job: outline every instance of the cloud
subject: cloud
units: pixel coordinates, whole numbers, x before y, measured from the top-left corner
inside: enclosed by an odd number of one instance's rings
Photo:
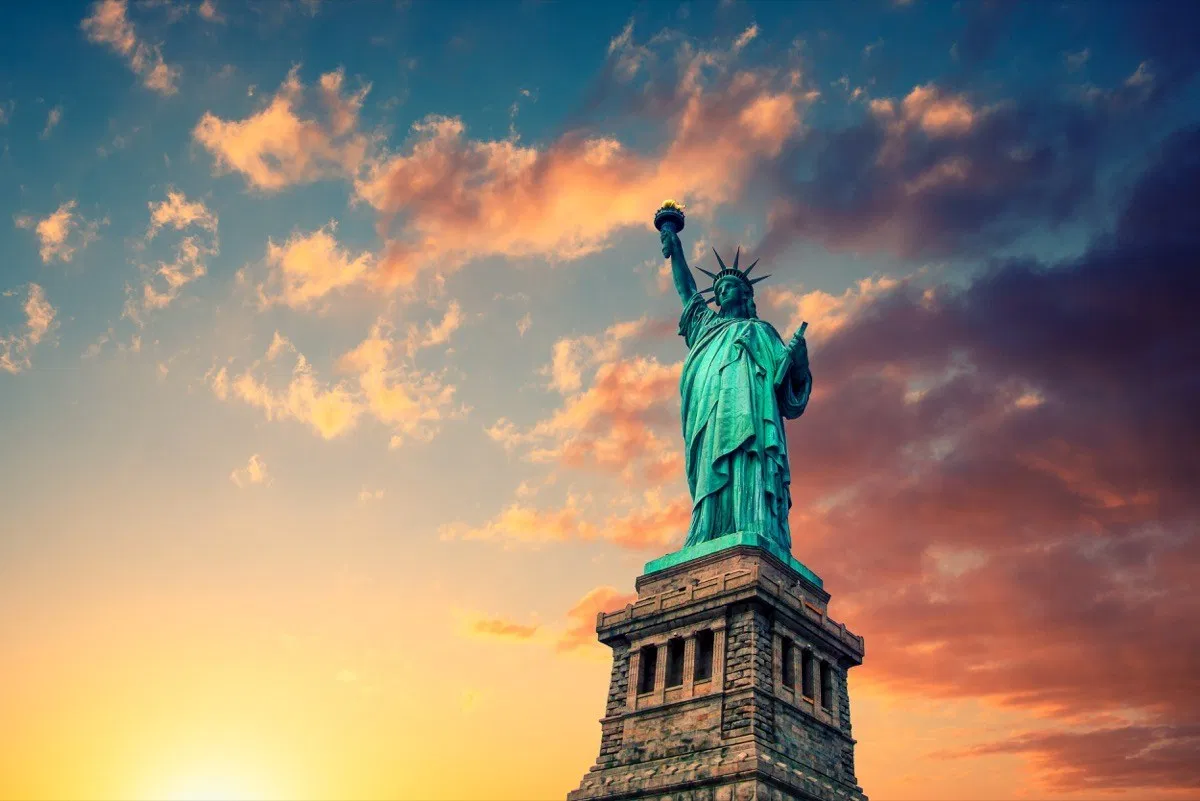
[[[411,358],[420,349],[445,344],[449,341],[450,337],[461,325],[463,317],[460,304],[456,301],[451,301],[448,305],[442,320],[436,323],[427,322],[423,330],[414,325],[409,326],[406,348]]]
[[[623,593],[610,586],[602,586],[589,591],[566,613],[569,623],[567,628],[556,643],[559,651],[573,651],[596,643],[596,620],[599,612],[614,612],[637,600],[636,593]]]
[[[1037,226],[1051,230],[1073,219],[1094,196],[1102,156],[1123,131],[1131,131],[1152,98],[1144,85],[1063,97],[1048,95],[986,103],[936,82],[916,86],[902,98],[871,99],[864,117],[843,128],[817,130],[785,147],[785,152],[757,177],[774,198],[757,255],[769,261],[799,240],[816,240],[831,249],[892,254],[907,259],[984,255],[1012,242]]]
[[[665,197],[683,195],[699,210],[736,199],[754,164],[777,155],[785,142],[800,130],[803,110],[815,96],[804,89],[798,73],[736,67],[732,50],[696,50],[685,44],[665,56],[632,42],[631,28],[610,47],[609,72],[630,72],[624,92],[661,66],[670,73],[670,94],[655,106],[654,126],[668,134],[660,146],[648,156],[633,150],[617,138],[575,127],[543,147],[523,146],[514,140],[471,139],[460,118],[429,116],[412,125],[411,136],[398,153],[374,158],[356,185],[356,193],[380,212],[380,231],[389,242],[380,262],[389,286],[407,285],[422,269],[449,271],[469,260],[486,256],[541,257],[557,261],[576,259],[604,248],[619,229],[647,226],[647,213]]]
[[[132,24],[127,17],[128,5],[126,0],[100,0],[92,5],[92,14],[82,21],[81,27],[91,42],[108,46],[117,54],[125,58],[131,70],[141,78],[144,86],[163,95],[174,95],[177,91],[177,84],[181,73],[179,68],[165,63],[159,45],[150,45],[139,38]]]
[[[1200,739],[1200,725],[1173,727],[1146,725],[1126,725],[1089,731],[1049,731],[1023,734],[1002,742],[991,743],[944,754],[950,758],[1005,754],[1030,755],[1048,790],[1066,792],[1090,789],[1096,791],[1162,789],[1183,790],[1194,788],[1197,743]]]
[[[218,217],[201,201],[188,201],[183,193],[173,190],[168,190],[166,200],[148,203],[151,215],[147,238],[152,239],[164,226],[180,230],[195,226],[215,234],[218,226]]]
[[[799,287],[776,286],[767,288],[762,294],[762,302],[765,306],[785,312],[788,316],[787,322],[779,328],[786,333],[798,329],[802,321],[811,324],[805,335],[808,342],[819,342],[835,333],[850,321],[868,304],[875,298],[897,287],[900,283],[897,279],[885,276],[876,276],[861,280],[838,295],[819,290],[801,292]]]
[[[1070,72],[1075,72],[1081,69],[1088,63],[1091,54],[1089,48],[1085,48],[1079,51],[1064,53],[1064,61],[1067,67]]]
[[[1200,129],[1191,127],[1164,141],[1127,198],[1112,230],[1097,236],[1081,256],[1047,264],[1030,259],[997,261],[964,284],[931,284],[926,277],[874,288],[812,353],[817,384],[806,415],[789,426],[795,555],[823,576],[844,619],[868,639],[872,654],[862,678],[893,691],[931,697],[970,697],[1024,709],[1044,719],[1047,727],[967,752],[1027,754],[1048,790],[1098,792],[1119,789],[1150,795],[1192,786],[1198,707],[1187,682],[1200,666],[1200,640],[1189,622],[1200,610],[1190,585],[1200,562],[1200,509],[1193,490],[1200,478],[1200,382],[1194,346],[1200,335],[1189,299],[1200,294],[1200,276],[1194,269],[1200,218],[1188,188],[1200,180]],[[1099,719],[1083,725],[1080,709]]]
[[[582,386],[583,372],[616,359],[631,342],[652,335],[661,335],[669,328],[662,323],[644,317],[637,320],[615,323],[599,335],[562,338],[555,342],[552,349],[552,362],[541,371],[550,378],[550,387],[564,395],[578,392]]]
[[[628,483],[641,482],[652,487],[682,476],[682,461],[675,444],[678,415],[678,384],[682,362],[664,364],[651,357],[624,355],[628,345],[674,334],[673,326],[645,318],[613,324],[600,335],[562,338],[553,345],[551,362],[540,371],[549,381],[549,387],[565,396],[561,405],[548,416],[523,430],[503,417],[486,430],[490,438],[510,449],[520,449],[531,462],[620,474]]]
[[[532,323],[532,314],[528,312],[520,318],[516,325],[519,335],[523,337],[531,327]]]
[[[211,369],[204,378],[220,401],[236,399],[262,410],[268,419],[292,419],[306,424],[324,439],[334,439],[351,431],[362,416],[369,415],[390,429],[390,447],[398,447],[408,441],[428,441],[435,437],[446,421],[463,417],[469,409],[454,403],[456,387],[445,382],[443,375],[423,372],[394,356],[398,349],[391,328],[381,319],[374,324],[367,338],[336,360],[337,370],[351,375],[337,383],[320,380],[306,357],[284,336],[276,331],[265,355],[232,378],[228,368]],[[295,363],[289,380],[283,387],[262,375],[272,371],[267,368],[288,353],[295,353]]]
[[[526,459],[552,468],[547,480],[554,480],[562,468],[619,477],[626,486],[639,486],[639,492],[608,498],[603,517],[592,512],[591,498],[568,492],[566,503],[556,508],[538,507],[529,501],[535,493],[524,485],[516,500],[491,520],[477,527],[460,522],[442,527],[442,538],[497,541],[509,544],[537,544],[575,540],[604,540],[635,551],[669,546],[686,531],[692,510],[687,496],[663,497],[662,486],[683,481],[682,449],[678,439],[678,386],[682,362],[663,364],[653,358],[624,354],[630,344],[674,333],[673,326],[644,318],[614,324],[599,335],[560,339],[553,347],[553,360],[540,372],[549,379],[549,388],[565,395],[561,405],[545,418],[524,429],[503,417],[485,430],[489,438],[510,450],[519,450]]]
[[[494,619],[477,619],[471,622],[469,626],[470,633],[479,636],[502,639],[523,640],[530,640],[537,632],[540,626],[534,625],[524,625],[505,620],[492,618]]]
[[[253,373],[262,362],[257,362],[231,381],[224,366],[210,377],[210,381],[214,394],[222,400],[232,397],[262,410],[268,420],[281,419],[292,419],[308,425],[324,439],[333,439],[351,430],[364,410],[352,389],[344,384],[331,385],[318,380],[311,365],[302,353],[296,353],[296,359],[288,384],[280,389],[274,388]],[[273,362],[285,348],[294,351],[294,347],[277,333],[266,358],[266,362]],[[281,341],[286,345],[276,347]]]
[[[339,359],[339,368],[356,374],[362,395],[370,412],[379,420],[392,428],[391,447],[399,447],[407,440],[428,441],[435,437],[445,420],[462,418],[468,410],[453,405],[456,387],[446,383],[440,375],[418,371],[410,364],[397,363],[392,357],[396,348],[391,329],[382,319],[373,326],[367,339]]]
[[[540,625],[527,625],[501,618],[476,617],[467,622],[468,635],[525,644],[539,643],[552,646],[560,653],[572,652],[598,643],[595,631],[597,613],[616,611],[637,600],[635,593],[623,593],[610,586],[601,586],[589,591],[565,613],[565,626],[547,631]]]
[[[269,484],[271,479],[268,474],[266,464],[258,453],[252,455],[245,466],[231,471],[230,480],[241,489],[256,484]]]
[[[43,262],[47,264],[56,259],[63,262],[69,262],[80,251],[99,238],[99,226],[109,223],[107,219],[97,220],[88,220],[75,212],[77,201],[69,200],[60,205],[57,210],[46,217],[39,220],[29,215],[20,215],[13,219],[18,228],[33,230],[39,241],[40,247],[39,254]]]
[[[381,488],[379,489],[369,490],[365,488],[358,493],[358,500],[363,503],[380,500],[385,496],[385,490]]]
[[[293,233],[282,245],[268,240],[266,259],[267,279],[257,287],[259,302],[265,306],[281,304],[297,310],[310,309],[330,294],[369,280],[376,272],[376,260],[370,252],[355,253],[341,246],[333,236],[337,225],[333,222],[310,233]]]
[[[198,15],[206,21],[217,24],[225,24],[227,21],[226,17],[219,11],[214,0],[203,0],[197,8]]]
[[[58,125],[61,120],[63,112],[63,106],[60,104],[52,108],[48,113],[45,125],[39,137],[46,140],[53,130]]]
[[[305,102],[305,88],[298,78],[298,66],[292,69],[278,91],[265,108],[241,121],[226,121],[206,111],[193,131],[193,138],[212,154],[218,172],[238,172],[253,188],[268,192],[324,178],[356,175],[370,147],[370,139],[357,131],[358,115],[370,85],[365,85],[353,94],[343,95],[343,74],[340,69],[320,76],[317,94],[321,101],[319,109],[307,109]]]
[[[140,327],[145,324],[144,318],[147,313],[164,309],[179,297],[184,287],[207,274],[207,259],[219,254],[218,217],[201,201],[189,201],[183,193],[168,189],[166,200],[148,203],[150,218],[146,239],[149,243],[164,227],[180,231],[195,228],[204,233],[183,236],[177,246],[174,260],[159,261],[154,268],[143,266],[142,271],[147,274],[138,294],[129,286],[123,315]]]
[[[582,532],[591,532],[591,527],[583,521],[581,505],[587,502],[571,494],[564,505],[558,509],[544,510],[518,502],[509,506],[493,519],[481,526],[473,527],[463,523],[446,524],[439,528],[439,537],[444,540],[475,540],[534,545],[553,542],[563,542],[580,536]]]
[[[661,549],[683,539],[690,521],[691,503],[686,495],[664,500],[659,490],[653,489],[637,495],[611,499],[605,508],[613,510],[602,516],[589,513],[595,502],[590,495],[581,497],[570,491],[564,504],[556,508],[540,508],[522,500],[515,501],[490,520],[479,526],[456,522],[440,526],[439,535],[442,540],[465,540],[498,542],[504,545],[537,546],[553,543],[603,541],[637,552]]]
[[[56,310],[46,299],[44,289],[38,284],[30,283],[24,307],[25,321],[21,332],[0,335],[0,369],[12,374],[16,374],[32,366],[31,359],[32,351],[56,326]],[[5,295],[15,294],[6,291]]]
[[[653,358],[622,355],[625,345],[640,338],[661,335],[666,329],[662,324],[644,319],[614,324],[601,335],[561,339],[554,344],[552,361],[541,372],[550,379],[550,387],[565,395],[562,405],[546,418],[523,430],[503,417],[486,430],[490,438],[510,449],[520,449],[532,462],[618,474],[629,483],[641,482],[652,487],[682,476],[682,459],[675,442],[678,423],[678,385],[682,361],[664,364]],[[584,388],[584,375],[590,380]]]

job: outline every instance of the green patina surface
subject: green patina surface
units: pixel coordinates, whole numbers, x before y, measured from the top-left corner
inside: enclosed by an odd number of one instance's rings
[[[748,546],[761,548],[782,561],[818,587],[823,589],[823,583],[820,577],[784,550],[771,538],[752,533],[733,533],[686,547],[648,562],[645,566],[644,574],[649,575],[735,546]]]
[[[680,380],[682,430],[686,473],[692,502],[691,518],[683,549],[647,563],[647,575],[741,544],[766,550],[819,587],[822,580],[791,556],[791,537],[788,518],[791,505],[789,456],[783,421],[801,417],[813,388],[803,324],[786,344],[773,326],[757,317],[753,286],[767,276],[750,277],[757,261],[742,271],[739,266],[740,249],[729,268],[714,251],[721,272],[701,271],[713,279],[712,287],[698,290],[678,236],[685,220],[680,205],[666,202],[655,217],[664,257],[671,259],[673,279],[683,307],[678,330],[688,349]],[[714,300],[719,309],[708,308]]]

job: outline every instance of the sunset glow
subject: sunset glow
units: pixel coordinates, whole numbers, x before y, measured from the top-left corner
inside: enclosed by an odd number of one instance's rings
[[[681,240],[691,265],[716,271],[713,248],[757,266],[756,311],[786,338],[806,320],[814,386],[805,415],[788,424],[793,552],[833,594],[828,613],[865,638],[865,661],[850,673],[857,776],[871,801],[1200,800],[1200,593],[1200,365],[1200,206],[1200,13],[1190,3],[810,2],[499,3],[300,0],[89,0],[0,4],[0,734],[0,799],[552,799],[574,789],[597,755],[611,658],[595,636],[596,614],[629,604],[644,563],[681,546],[691,513],[680,432],[681,310],[652,220],[666,197],[687,210]]]

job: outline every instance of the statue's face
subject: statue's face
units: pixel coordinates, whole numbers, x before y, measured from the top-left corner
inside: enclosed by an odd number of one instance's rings
[[[744,307],[748,294],[740,281],[733,279],[726,279],[719,282],[715,289],[715,297],[718,304],[723,310],[739,309]]]

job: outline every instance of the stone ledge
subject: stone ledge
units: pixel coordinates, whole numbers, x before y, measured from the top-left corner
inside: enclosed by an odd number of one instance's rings
[[[761,572],[756,566],[729,570],[684,586],[644,597],[620,610],[611,613],[599,612],[597,616],[597,630],[603,643],[633,623],[672,612],[702,613],[705,608],[688,609],[699,602],[709,602],[713,610],[737,600],[744,600],[760,593],[783,602],[816,627],[843,645],[860,663],[865,653],[865,639],[829,617],[822,608],[785,584]],[[748,551],[774,558],[756,548],[740,547],[721,551],[720,557],[736,556]],[[707,560],[711,564],[721,560]]]
[[[759,548],[777,559],[819,590],[823,590],[823,581],[814,572],[769,538],[755,533],[737,532],[684,548],[646,563],[643,574],[648,575],[689,563],[698,559],[738,547],[752,547]]]

